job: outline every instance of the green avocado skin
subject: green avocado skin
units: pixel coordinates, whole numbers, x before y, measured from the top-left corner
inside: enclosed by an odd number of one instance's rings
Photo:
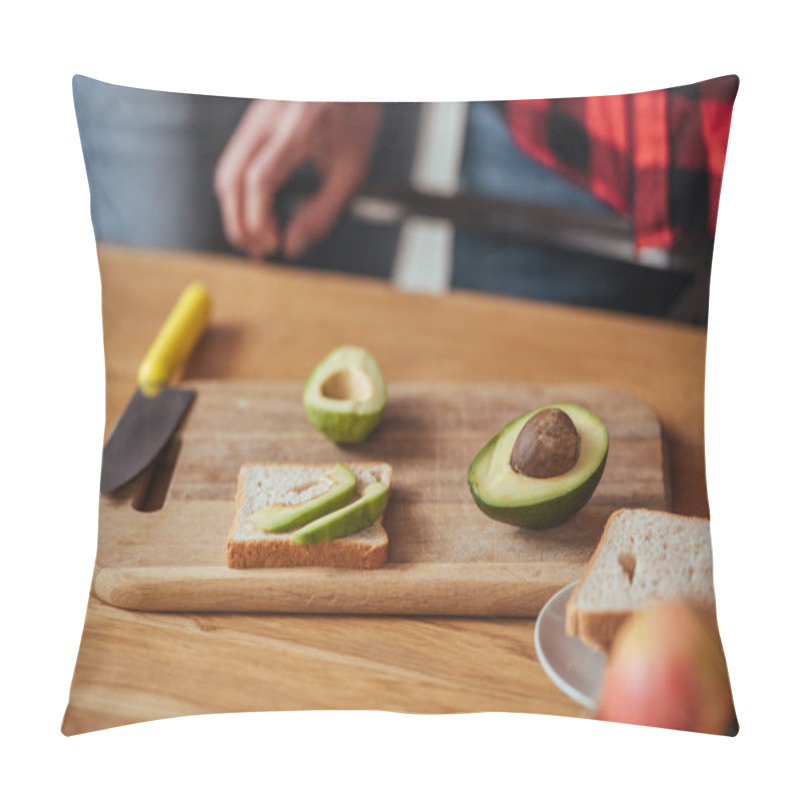
[[[309,421],[333,442],[344,443],[358,443],[364,441],[377,427],[381,420],[383,409],[369,414],[339,414],[329,411],[321,411],[310,404],[303,402]]]
[[[492,505],[479,495],[475,488],[475,473],[478,464],[491,453],[506,429],[521,418],[517,418],[495,435],[481,450],[473,460],[467,475],[470,491],[475,502],[481,511],[491,518],[504,523],[531,530],[541,530],[555,527],[564,523],[574,516],[590,499],[602,478],[608,455],[608,443],[602,460],[592,474],[580,485],[571,491],[548,499],[526,505],[511,506],[505,505]],[[543,406],[523,416],[530,416],[549,406]]]
[[[385,405],[385,398],[378,410],[367,413],[355,413],[349,412],[343,413],[319,408],[308,400],[309,387],[322,370],[326,368],[328,360],[333,353],[329,353],[312,371],[304,384],[303,395],[303,403],[309,422],[323,433],[327,438],[336,443],[360,443],[367,439],[378,426],[381,420]],[[376,364],[380,375],[380,367]]]
[[[488,505],[475,491],[471,479],[469,482],[470,490],[474,500],[483,513],[498,521],[523,528],[534,530],[548,529],[562,524],[570,519],[588,502],[601,479],[607,459],[607,453],[596,470],[585,482],[570,493],[527,507],[505,507]]]
[[[388,488],[383,484],[378,484],[379,488],[372,495],[364,495],[353,503],[324,516],[318,518],[294,532],[290,540],[297,544],[312,544],[342,538],[367,528],[381,516],[385,510],[388,500]]]
[[[266,532],[285,532],[303,525],[319,517],[335,511],[349,503],[355,495],[356,489],[356,477],[345,465],[337,464],[341,483],[319,496],[305,503],[298,509],[283,509],[279,511],[265,514],[264,510],[255,512],[248,520],[256,527]]]

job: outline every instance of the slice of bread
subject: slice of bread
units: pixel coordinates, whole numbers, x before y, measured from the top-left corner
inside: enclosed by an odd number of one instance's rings
[[[619,509],[608,518],[603,534],[581,580],[571,595],[566,609],[566,633],[577,636],[594,649],[608,652],[619,629],[630,614],[662,599],[683,598],[705,610],[714,611],[715,602],[713,584],[709,520],[642,509]]]
[[[264,464],[243,464],[239,473],[236,499],[237,511],[227,539],[226,554],[227,565],[232,568],[318,566],[348,567],[368,569],[382,566],[388,558],[388,537],[382,525],[382,517],[366,529],[339,539],[307,545],[297,544],[291,541],[292,532],[282,533],[266,533],[247,521],[256,510],[273,503],[297,503],[311,498],[325,491],[328,485],[324,476],[335,464]],[[375,462],[364,462],[346,465],[356,474],[358,496],[366,485],[379,480],[390,487],[392,472],[390,464]]]

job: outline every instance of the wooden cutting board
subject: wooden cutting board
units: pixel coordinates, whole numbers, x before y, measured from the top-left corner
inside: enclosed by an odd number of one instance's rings
[[[267,612],[534,616],[556,590],[579,578],[598,541],[608,514],[623,505],[665,509],[670,507],[664,444],[658,419],[647,405],[629,394],[602,386],[568,385],[393,384],[380,429],[363,445],[341,447],[329,442],[305,420],[300,383],[188,382],[199,394],[182,429],[148,475],[111,498],[102,498],[94,592],[104,602],[131,609],[173,611],[262,611]],[[394,469],[390,501],[383,521],[390,540],[389,563],[377,570],[298,568],[231,570],[225,566],[225,538],[234,516],[236,480],[240,464],[257,461],[318,463],[387,460]],[[467,469],[480,448],[510,420],[540,405],[559,401],[579,403],[597,413],[609,427],[610,447],[604,475],[591,501],[571,521],[548,531],[525,531],[490,520],[473,503],[466,480]]]

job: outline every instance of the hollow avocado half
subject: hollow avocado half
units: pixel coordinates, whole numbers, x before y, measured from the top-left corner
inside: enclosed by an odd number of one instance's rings
[[[381,370],[375,358],[364,348],[352,346],[343,346],[333,350],[314,368],[304,386],[303,402],[309,421],[334,442],[352,443],[364,441],[379,424],[387,399],[386,384]]]
[[[543,529],[560,525],[576,514],[589,500],[602,477],[608,453],[608,435],[606,427],[600,418],[581,406],[565,403],[556,403],[538,408],[515,419],[487,443],[473,460],[468,473],[468,483],[475,502],[484,513],[496,520],[528,529]],[[510,463],[512,450],[521,431],[527,421],[546,408],[559,409],[567,414],[577,429],[580,443],[577,462],[564,473],[549,478],[534,478],[515,472]]]
[[[376,482],[366,486],[360,496],[351,503],[328,514],[317,518],[295,531],[290,538],[297,544],[312,544],[344,537],[360,531],[368,527],[382,515],[386,507],[388,499],[388,486],[381,482]]]
[[[330,485],[325,491],[295,505],[285,504],[275,504],[269,505],[253,513],[247,520],[252,524],[265,532],[284,532],[305,524],[346,505],[354,497],[356,489],[356,476],[349,468],[342,464],[337,464],[324,476]]]

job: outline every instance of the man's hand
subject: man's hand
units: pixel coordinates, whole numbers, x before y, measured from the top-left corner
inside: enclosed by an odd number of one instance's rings
[[[281,248],[287,257],[294,258],[329,231],[366,172],[371,156],[380,117],[380,105],[368,103],[311,103],[255,100],[251,103],[220,157],[215,173],[214,188],[219,201],[225,233],[232,244],[253,256],[271,255]],[[296,169],[310,160],[316,165],[322,180],[320,190],[292,217],[284,233],[279,230],[274,211],[274,199],[279,189]]]

